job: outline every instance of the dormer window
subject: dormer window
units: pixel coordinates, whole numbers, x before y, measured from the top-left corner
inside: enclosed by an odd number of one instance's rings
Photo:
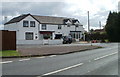
[[[77,21],[74,23],[76,27],[78,27],[82,25],[78,22],[80,21]]]
[[[28,27],[29,26],[29,22],[27,21],[23,21],[23,27]]]
[[[35,27],[35,21],[30,21],[30,27]]]
[[[67,24],[67,27],[70,27],[70,24]]]
[[[72,23],[68,20],[68,21],[64,23],[68,24],[70,24]]]
[[[77,27],[78,27],[78,24],[74,25]]]
[[[67,22],[65,22],[67,25],[67,27],[71,27],[69,26],[72,24],[69,19]]]

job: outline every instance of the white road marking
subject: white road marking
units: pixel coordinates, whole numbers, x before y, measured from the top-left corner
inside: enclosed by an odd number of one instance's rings
[[[115,52],[101,57],[99,57],[93,60],[95,60],[95,61],[106,57],[111,56],[118,53],[119,52]]]
[[[91,60],[88,61],[91,62]]]
[[[46,58],[44,56],[42,57],[35,57],[38,58]]]
[[[18,61],[23,61],[30,60],[30,58],[26,59],[22,59]]]
[[[2,64],[6,63],[10,63],[14,61],[6,61],[4,62],[0,62]]]
[[[44,76],[53,74],[63,71],[73,68],[83,65],[85,63],[81,63],[71,66],[61,69],[48,73],[42,75]]]
[[[50,55],[52,56],[48,56],[51,57],[55,57],[57,55]]]
[[[89,70],[88,72],[90,72]]]

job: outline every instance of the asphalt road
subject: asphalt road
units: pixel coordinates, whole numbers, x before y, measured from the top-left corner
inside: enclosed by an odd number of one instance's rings
[[[104,46],[104,48],[97,49],[74,53],[63,55],[55,55],[43,57],[26,58],[24,59],[16,59],[9,61],[5,61],[1,62],[2,66],[2,71],[3,75],[36,75],[38,77],[49,75],[118,75],[118,45],[119,44],[115,43],[107,44],[94,44],[97,45]]]

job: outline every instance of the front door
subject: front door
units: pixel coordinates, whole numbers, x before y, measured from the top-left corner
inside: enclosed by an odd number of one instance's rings
[[[77,32],[75,32],[75,34],[76,38],[75,36],[76,41],[79,41],[79,33]]]

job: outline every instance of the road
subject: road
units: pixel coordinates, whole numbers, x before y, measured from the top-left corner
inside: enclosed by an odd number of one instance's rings
[[[118,45],[119,44],[115,43],[107,44],[96,44],[94,45],[99,45],[105,47],[103,48],[98,49],[83,51],[85,52],[80,52],[68,54],[62,55],[55,55],[49,56],[37,57],[21,59],[16,59],[9,61],[5,61],[1,62],[3,70],[2,68],[2,71],[3,75],[36,75],[38,77],[49,75],[118,75]]]

